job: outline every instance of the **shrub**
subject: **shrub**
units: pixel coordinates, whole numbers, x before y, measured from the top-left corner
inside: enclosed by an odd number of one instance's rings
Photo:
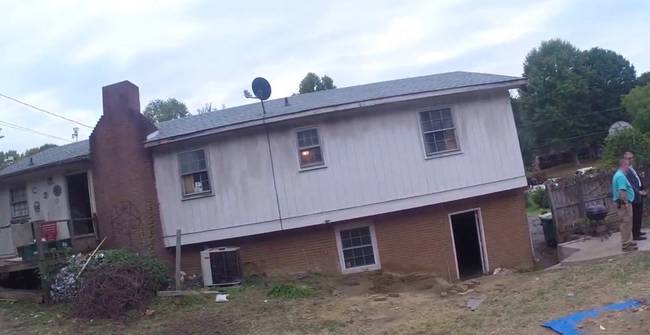
[[[540,188],[537,189],[529,191],[529,195],[528,195],[531,201],[538,207],[544,209],[550,208],[550,205],[546,189]]]
[[[156,293],[158,283],[151,273],[141,266],[132,264],[106,264],[88,272],[73,302],[73,308],[78,316],[89,318],[114,319],[125,317],[130,310],[145,308]]]
[[[635,157],[636,165],[639,167],[647,167],[650,163],[650,136],[647,135],[633,128],[627,128],[607,137],[605,141],[603,158],[602,163],[604,168],[609,169],[617,166],[619,159],[623,157],[624,152],[628,150],[632,150],[636,153]]]
[[[52,299],[56,302],[71,302],[75,310],[82,316],[97,318],[113,318],[122,316],[130,309],[144,307],[156,291],[165,288],[169,283],[166,266],[158,259],[148,256],[142,256],[130,251],[119,249],[102,251],[95,254],[79,277],[77,275],[90,256],[81,254],[70,257],[54,278],[51,288]]]
[[[168,272],[166,265],[156,258],[149,256],[145,256],[123,249],[116,249],[103,251],[100,256],[102,259],[102,263],[110,265],[131,265],[140,267],[151,274],[152,278],[157,282],[157,289],[163,289],[169,285],[170,279],[167,274]]]
[[[283,283],[281,284],[277,284],[273,286],[267,295],[272,298],[279,298],[290,299],[303,298],[311,296],[315,292],[311,288],[305,285],[298,285],[287,283]]]

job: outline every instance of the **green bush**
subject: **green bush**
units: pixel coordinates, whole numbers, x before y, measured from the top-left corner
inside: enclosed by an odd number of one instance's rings
[[[528,195],[532,203],[533,203],[538,207],[542,209],[546,209],[550,208],[550,205],[546,189],[539,188],[539,189],[529,191],[529,195]]]
[[[168,276],[168,270],[165,264],[156,258],[149,256],[145,256],[123,249],[113,249],[111,250],[102,251],[102,264],[113,265],[131,265],[138,266],[146,270],[157,282],[160,288],[164,288],[168,286],[170,279]]]
[[[281,284],[277,284],[273,286],[267,295],[272,298],[277,298],[292,299],[309,297],[314,293],[313,289],[305,285],[298,285],[287,283],[283,283]]]
[[[630,150],[634,151],[636,153],[635,158],[637,167],[647,167],[650,163],[650,136],[639,131],[633,128],[629,128],[620,131],[613,135],[608,136],[605,141],[603,157],[602,163],[604,168],[609,169],[616,167],[618,165],[618,161],[622,158],[625,151]]]

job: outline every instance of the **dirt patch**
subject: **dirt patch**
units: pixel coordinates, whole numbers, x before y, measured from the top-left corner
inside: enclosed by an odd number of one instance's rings
[[[570,313],[606,305],[620,300],[650,296],[647,279],[650,275],[650,254],[638,252],[608,260],[588,262],[551,270],[480,277],[478,283],[464,282],[451,284],[435,277],[425,275],[401,276],[377,273],[369,273],[346,276],[327,276],[315,274],[286,279],[280,282],[310,286],[314,293],[308,297],[292,299],[269,298],[267,292],[280,281],[261,278],[241,287],[227,289],[231,299],[228,303],[214,303],[214,296],[196,296],[173,299],[156,299],[148,315],[139,314],[121,322],[91,321],[74,317],[64,305],[51,307],[25,303],[8,304],[0,302],[0,334],[229,334],[233,335],[254,334],[312,335],[351,334],[383,335],[388,334],[438,335],[447,334],[513,334],[552,335],[551,331],[540,326],[543,321],[557,318]],[[649,328],[650,312],[642,311],[608,315],[583,325],[585,330],[611,334],[645,334]],[[469,309],[467,301],[480,296],[481,302],[474,312]],[[599,330],[600,324],[607,328],[606,332]]]
[[[648,329],[650,329],[650,312],[645,305],[644,307],[625,311],[605,313],[598,318],[586,320],[581,326],[583,330],[586,334],[599,333],[603,333],[621,335],[643,335],[648,333]]]

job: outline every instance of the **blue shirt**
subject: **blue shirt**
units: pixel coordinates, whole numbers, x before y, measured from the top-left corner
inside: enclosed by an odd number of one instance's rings
[[[614,175],[612,181],[612,185],[613,199],[614,201],[619,200],[619,190],[625,190],[627,194],[627,201],[630,202],[634,201],[634,197],[635,195],[632,186],[623,172],[619,169]]]

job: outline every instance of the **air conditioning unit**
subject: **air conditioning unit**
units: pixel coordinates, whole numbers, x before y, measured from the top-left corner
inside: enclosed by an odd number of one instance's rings
[[[204,250],[200,252],[202,271],[204,286],[221,286],[236,285],[241,283],[242,273],[240,265],[239,252],[239,247],[218,247]]]

